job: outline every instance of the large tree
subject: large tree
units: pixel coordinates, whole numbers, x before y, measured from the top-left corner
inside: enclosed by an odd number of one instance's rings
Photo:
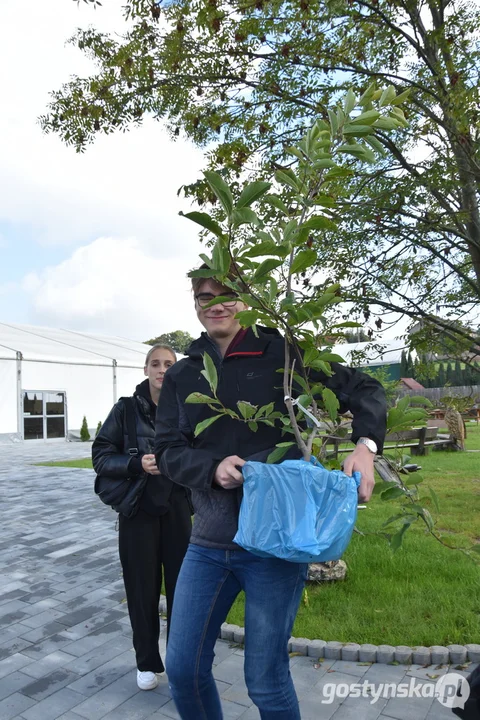
[[[165,344],[170,346],[178,353],[184,354],[189,345],[193,342],[194,338],[186,331],[177,330],[167,333],[165,333],[159,336],[146,341],[144,342],[150,345],[161,344]]]
[[[174,136],[182,132],[207,149],[209,164],[231,178],[247,170],[270,176],[273,170],[290,162],[284,151],[319,114],[334,124],[339,118],[325,111],[341,90],[351,86],[361,94],[371,82],[392,86],[403,101],[408,91],[407,123],[392,133],[377,134],[374,141],[389,152],[375,162],[375,172],[342,177],[331,191],[340,205],[338,231],[324,231],[317,263],[327,276],[342,283],[342,295],[351,301],[354,312],[379,329],[398,313],[422,322],[422,337],[431,329],[436,342],[447,339],[466,349],[474,340],[467,324],[455,321],[475,313],[480,301],[480,140],[479,127],[480,10],[466,0],[316,0],[177,0],[164,6],[150,0],[126,0],[127,25],[124,38],[103,35],[93,30],[79,31],[73,41],[97,63],[98,71],[89,78],[75,78],[54,93],[48,114],[41,119],[45,130],[58,132],[65,141],[82,151],[98,132],[111,132],[140,123],[146,114],[164,119]],[[185,190],[202,203],[215,200],[203,179]],[[328,207],[329,198],[319,198]]]

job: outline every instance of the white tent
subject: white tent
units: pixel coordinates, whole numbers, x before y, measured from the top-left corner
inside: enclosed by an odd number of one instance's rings
[[[99,421],[103,421],[116,400],[123,395],[131,395],[136,385],[144,379],[143,370],[145,356],[149,349],[148,345],[123,338],[95,335],[59,329],[0,323],[0,441],[48,440],[78,437],[83,417],[86,417],[92,436]]]

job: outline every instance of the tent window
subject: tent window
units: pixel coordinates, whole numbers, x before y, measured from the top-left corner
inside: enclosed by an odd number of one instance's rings
[[[65,415],[65,393],[61,392],[37,391],[23,391],[23,398],[24,430],[24,436],[25,440],[34,439],[45,439],[62,438],[66,436]]]

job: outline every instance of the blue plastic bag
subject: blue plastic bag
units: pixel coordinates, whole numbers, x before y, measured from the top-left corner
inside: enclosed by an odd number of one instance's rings
[[[314,459],[311,463],[301,460],[286,460],[279,464],[269,464],[257,462],[248,462],[241,468],[244,480],[238,530],[233,541],[256,555],[264,557],[272,556],[292,562],[324,562],[338,559],[342,556],[350,541],[356,519],[358,499],[357,490],[360,483],[360,473],[355,472],[352,477],[339,470],[329,471]]]

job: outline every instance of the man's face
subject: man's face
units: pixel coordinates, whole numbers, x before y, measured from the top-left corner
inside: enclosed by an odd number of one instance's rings
[[[238,300],[233,306],[226,306],[218,304],[206,309],[202,308],[198,299],[196,299],[195,305],[198,319],[205,328],[209,336],[213,339],[218,339],[231,337],[233,338],[241,328],[240,324],[235,318],[236,313],[242,310],[246,309],[247,305]],[[229,295],[233,292],[228,288],[222,286],[213,280],[207,279],[200,286],[196,294],[197,298],[199,295],[206,297],[199,300],[202,302],[209,295],[217,296],[222,295]]]

